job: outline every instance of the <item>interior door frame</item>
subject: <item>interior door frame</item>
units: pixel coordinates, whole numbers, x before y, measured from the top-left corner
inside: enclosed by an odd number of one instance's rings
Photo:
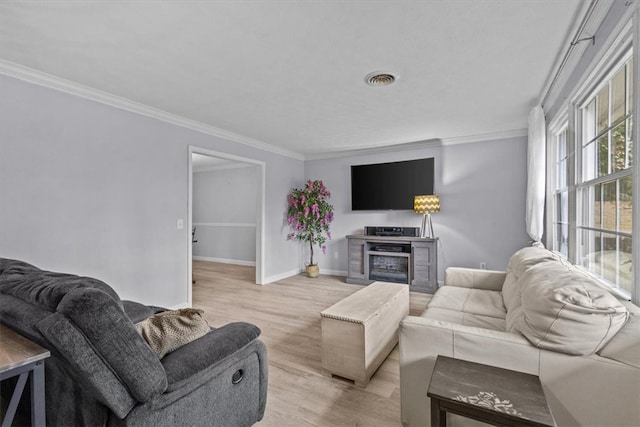
[[[264,274],[264,235],[265,213],[265,162],[199,147],[189,145],[188,156],[188,232],[187,250],[188,258],[188,305],[192,307],[192,298],[193,274],[192,259],[193,253],[191,232],[193,225],[193,173],[192,154],[198,154],[230,160],[253,165],[257,167],[257,197],[256,204],[257,208],[256,215],[256,273],[255,280],[256,284],[261,285],[265,283]]]

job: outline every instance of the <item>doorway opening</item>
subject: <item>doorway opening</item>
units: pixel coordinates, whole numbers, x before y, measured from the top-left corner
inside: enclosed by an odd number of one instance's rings
[[[260,285],[264,284],[264,240],[265,196],[265,162],[197,147],[189,146],[189,161],[188,218],[189,229],[187,246],[188,250],[188,305],[192,304],[194,245],[209,245],[207,249],[214,255],[216,249],[206,237],[214,229],[222,230],[221,239],[215,242],[219,249],[225,246],[224,239],[227,239],[229,246],[237,246],[238,240],[233,238],[233,229],[244,235],[247,242],[254,234],[255,238],[255,283]],[[246,178],[252,187],[245,197],[232,189],[219,189],[222,195],[220,200],[213,199],[204,202],[212,206],[217,205],[226,209],[235,209],[239,210],[237,215],[232,215],[234,219],[220,222],[199,222],[194,225],[194,174],[209,171],[227,171],[232,169],[247,170]],[[199,203],[197,207],[199,216],[202,209],[208,209]],[[243,214],[245,219],[238,222],[235,218],[243,218]],[[192,234],[195,225],[197,234]],[[229,210],[224,214],[229,218]],[[243,250],[246,255],[246,246]]]

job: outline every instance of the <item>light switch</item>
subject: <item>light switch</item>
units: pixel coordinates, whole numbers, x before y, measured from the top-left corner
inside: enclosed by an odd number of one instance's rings
[[[184,223],[183,219],[178,219],[177,222],[177,228],[178,230],[182,230],[184,227]]]

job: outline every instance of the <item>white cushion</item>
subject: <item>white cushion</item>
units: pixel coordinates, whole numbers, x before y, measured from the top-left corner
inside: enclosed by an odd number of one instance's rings
[[[525,313],[523,308],[521,304],[515,308],[507,312],[505,319],[505,330],[508,332],[517,332],[516,326],[521,319],[524,318]]]
[[[505,331],[505,323],[504,319],[493,317],[485,316],[458,311],[440,308],[430,308],[424,312],[421,317],[453,323],[460,325],[468,326],[497,331]]]
[[[434,295],[428,305],[428,310],[432,308],[440,308],[459,311],[466,313],[497,318],[504,319],[506,315],[506,310],[504,306],[501,293],[497,291],[484,290],[480,289],[464,288],[453,286],[442,286]]]
[[[597,353],[601,356],[609,358],[635,367],[640,369],[640,315],[629,315],[629,319],[616,335]]]
[[[592,279],[568,264],[560,262],[544,262],[529,268],[523,275],[522,300],[524,315],[517,319],[514,328],[520,332],[533,344],[541,348],[570,354],[583,355],[593,354],[601,348],[621,329],[628,317],[627,309],[614,296],[598,285]]]
[[[521,304],[521,290],[523,285],[522,278],[524,274],[530,267],[546,261],[558,260],[558,257],[548,250],[537,246],[523,248],[519,250],[511,257],[507,266],[507,276],[503,285],[502,290],[504,304],[508,311],[512,311]]]
[[[506,272],[502,271],[455,267],[448,267],[445,271],[445,286],[452,286],[499,291],[502,290],[503,284],[506,276]]]
[[[508,312],[512,311],[521,305],[521,288],[519,283],[517,279],[513,273],[508,272],[502,289],[503,302]]]

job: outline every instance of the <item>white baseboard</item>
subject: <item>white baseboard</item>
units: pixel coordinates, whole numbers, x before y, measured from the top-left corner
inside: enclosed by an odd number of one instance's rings
[[[232,260],[230,259],[207,257],[197,256],[192,256],[193,260],[231,264],[249,266],[254,266],[256,265],[255,261]],[[263,285],[275,282],[281,280],[303,273],[306,269],[295,269],[265,278]],[[324,269],[320,268],[320,274],[346,277],[348,275],[346,271]]]
[[[193,256],[192,259],[194,260],[211,262],[215,262],[229,264],[248,266],[256,266],[256,262],[254,261],[238,260],[222,258],[207,257],[199,256]]]
[[[345,277],[349,276],[347,271],[335,270],[323,269],[321,266],[320,270],[320,274]]]
[[[305,270],[299,269],[295,269],[297,270],[292,270],[265,278],[263,285],[275,282],[279,280],[282,280],[292,276],[297,275],[304,271]]]
[[[263,284],[266,284],[285,279],[305,272],[304,267],[303,269],[293,270],[283,273],[268,277]],[[320,274],[347,277],[347,272],[339,270],[329,270],[320,268]]]

